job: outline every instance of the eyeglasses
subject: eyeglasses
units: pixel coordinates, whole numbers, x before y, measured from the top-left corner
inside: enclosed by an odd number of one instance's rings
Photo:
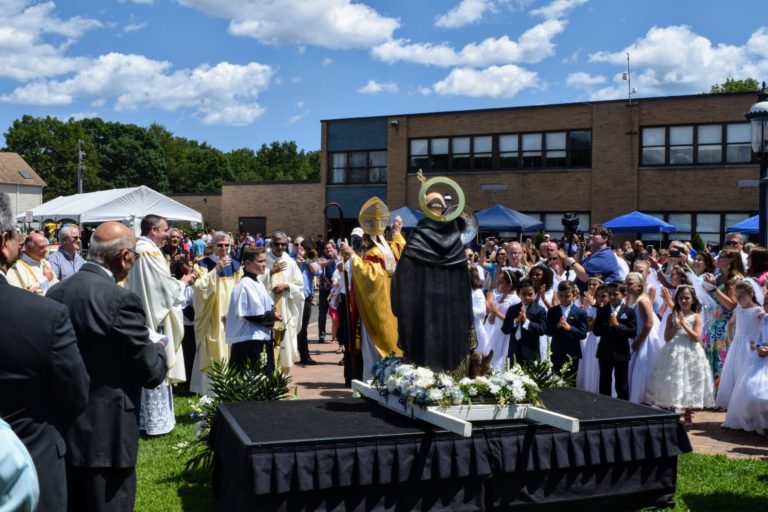
[[[741,243],[737,240],[728,240],[725,245],[732,246],[737,246]]]
[[[230,244],[223,243],[219,243],[218,242],[217,247],[223,248],[227,248],[230,247]]]
[[[288,244],[284,242],[285,243],[272,242],[272,245],[280,247],[287,247],[288,245]]]
[[[138,257],[139,253],[134,249],[129,248],[125,248],[126,251],[133,254],[136,257]]]
[[[557,257],[551,257],[553,258],[548,258],[548,261],[551,262],[559,261],[559,258]]]

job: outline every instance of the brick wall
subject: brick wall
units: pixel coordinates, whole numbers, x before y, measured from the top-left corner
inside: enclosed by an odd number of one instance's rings
[[[203,217],[205,224],[215,228],[221,228],[221,194],[201,194],[171,194],[168,196],[176,201],[201,213]]]
[[[266,229],[267,233],[277,230],[285,231],[291,237],[300,234],[313,237],[324,232],[325,220],[323,211],[325,204],[324,186],[321,182],[263,182],[227,183],[222,187],[221,204],[222,229],[237,233],[240,217],[266,217]]]

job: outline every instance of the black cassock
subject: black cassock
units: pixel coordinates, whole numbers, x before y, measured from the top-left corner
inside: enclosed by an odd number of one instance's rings
[[[398,321],[399,346],[403,349],[406,358],[420,366],[426,366],[435,371],[456,369],[470,352],[470,332],[472,324],[471,284],[463,245],[460,238],[460,219],[442,223],[424,217],[409,237],[392,279],[391,292],[392,310]]]

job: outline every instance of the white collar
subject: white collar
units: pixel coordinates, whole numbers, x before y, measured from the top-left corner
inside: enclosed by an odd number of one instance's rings
[[[151,239],[145,236],[141,236],[140,235],[139,240],[143,240],[148,243],[155,247],[158,247],[156,243]]]
[[[208,257],[215,263],[219,262],[218,261],[218,257],[215,253],[211,253]]]
[[[38,261],[31,258],[26,254],[22,254],[22,259],[23,261],[31,266],[38,267],[42,266],[42,260]]]
[[[4,276],[2,277],[7,277],[6,273],[1,269],[0,270],[0,275]]]

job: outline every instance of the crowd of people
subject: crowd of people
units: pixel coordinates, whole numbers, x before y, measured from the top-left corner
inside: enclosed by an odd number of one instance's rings
[[[162,217],[150,214],[142,218],[139,237],[119,222],[106,222],[92,231],[86,260],[81,253],[80,229],[69,225],[58,231],[58,250],[48,255],[48,239],[37,231],[24,236],[15,227],[5,194],[0,194],[0,296],[6,306],[0,313],[4,328],[0,334],[0,419],[0,436],[16,435],[23,442],[4,442],[4,448],[29,451],[17,457],[21,509],[70,510],[132,510],[136,486],[135,471],[139,435],[164,435],[174,429],[173,389],[181,385],[202,396],[213,393],[208,373],[213,362],[262,365],[264,371],[290,372],[293,365],[312,365],[307,335],[312,305],[319,304],[319,342],[337,341],[347,387],[353,378],[368,378],[377,359],[393,353],[453,368],[464,356],[464,339],[451,357],[436,345],[425,345],[420,352],[400,338],[427,328],[418,316],[445,316],[435,304],[450,302],[450,292],[472,295],[443,321],[448,326],[460,319],[465,304],[470,304],[476,349],[499,371],[512,362],[549,359],[555,369],[570,368],[580,389],[683,412],[688,424],[693,410],[718,407],[728,410],[724,427],[765,433],[768,423],[768,317],[763,309],[768,283],[768,250],[746,246],[740,233],[729,234],[722,252],[696,251],[680,240],[659,251],[638,241],[613,249],[611,231],[597,224],[588,234],[556,242],[548,237],[539,245],[487,238],[477,245],[463,245],[454,226],[446,252],[434,246],[425,232],[406,241],[399,218],[385,233],[384,221],[374,215],[351,232],[349,240],[311,240],[277,231],[266,237],[209,230],[187,237]],[[426,274],[420,265],[431,266],[421,293],[412,295],[413,276]],[[399,285],[395,268],[407,264],[414,272],[400,275]],[[370,211],[384,211],[374,201]]]
[[[510,359],[519,362],[549,358],[556,370],[570,360],[578,388],[635,402],[683,412],[685,424],[690,425],[694,409],[717,408],[727,410],[724,428],[741,429],[765,435],[768,428],[768,323],[766,295],[768,291],[768,250],[746,243],[742,233],[728,233],[722,251],[694,250],[688,242],[673,240],[667,249],[656,250],[639,240],[613,249],[610,230],[598,225],[582,238],[563,239],[559,244],[547,238],[537,249],[531,241],[501,243],[489,236],[477,250],[466,249],[474,288],[473,305],[479,352],[492,356],[492,365],[501,370]]]

